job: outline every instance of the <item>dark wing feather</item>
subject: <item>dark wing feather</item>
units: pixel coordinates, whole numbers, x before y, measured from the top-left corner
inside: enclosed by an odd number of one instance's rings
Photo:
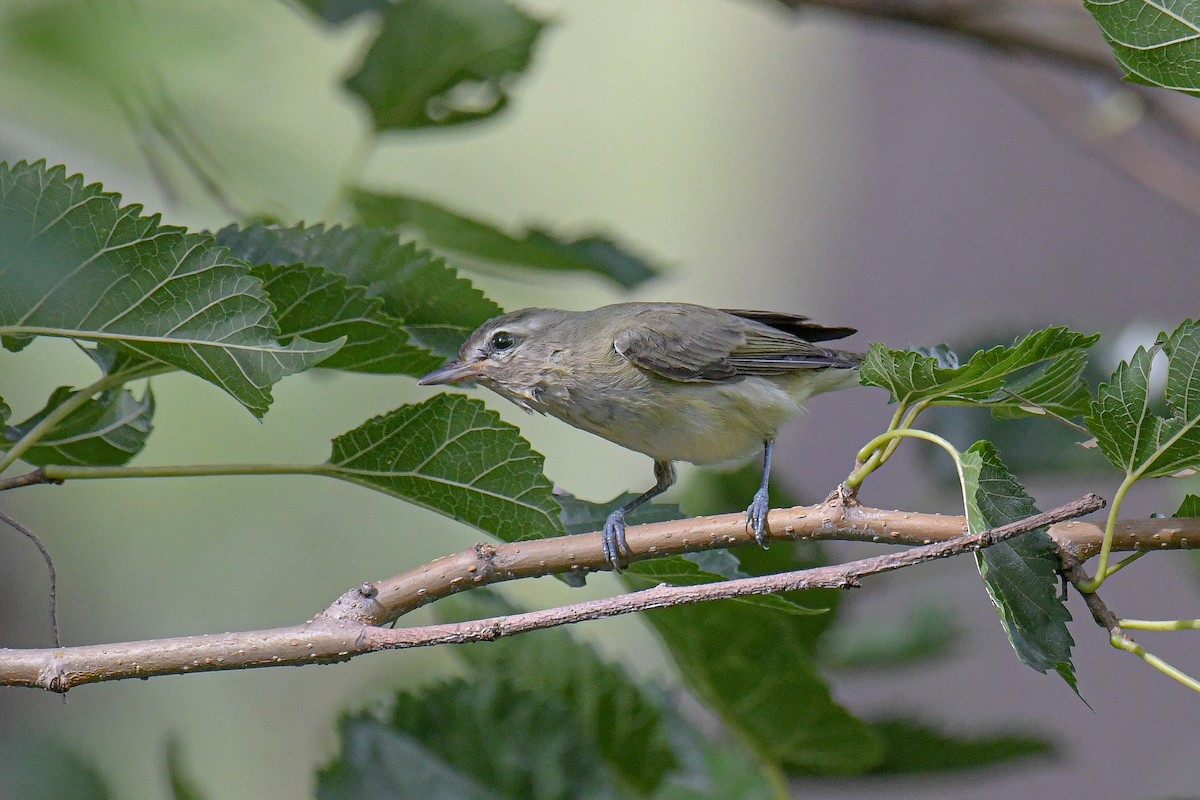
[[[662,310],[630,320],[614,337],[614,346],[618,353],[639,367],[678,381],[714,382],[735,380],[750,375],[776,375],[801,369],[847,368],[856,366],[861,357],[856,354],[823,349],[788,332],[750,319],[714,309],[688,307],[680,310]],[[804,318],[788,317],[794,321]]]
[[[847,327],[827,327],[810,321],[808,317],[780,312],[738,309],[721,309],[726,313],[745,319],[754,321],[793,335],[810,342],[826,341],[844,338],[856,333],[856,329]]]

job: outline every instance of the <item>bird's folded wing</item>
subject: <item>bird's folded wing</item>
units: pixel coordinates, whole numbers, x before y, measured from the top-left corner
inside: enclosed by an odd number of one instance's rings
[[[692,324],[657,324],[657,320],[643,319],[630,321],[614,338],[615,350],[635,365],[673,380],[703,382],[728,381],[751,375],[776,375],[797,370],[855,366],[856,355],[824,349],[783,331],[714,310],[712,317],[691,320]]]

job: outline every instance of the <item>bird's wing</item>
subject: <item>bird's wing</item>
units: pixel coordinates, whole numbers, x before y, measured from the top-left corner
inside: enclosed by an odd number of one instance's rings
[[[694,310],[689,312],[688,322],[648,315],[629,321],[614,337],[614,346],[617,352],[637,366],[671,379],[690,382],[716,382],[733,380],[750,375],[776,375],[797,370],[855,366],[860,358],[856,354],[827,350],[782,330],[715,309],[701,318]]]
[[[843,327],[830,327],[811,322],[808,317],[780,312],[738,309],[720,309],[725,313],[760,323],[784,332],[792,334],[808,342],[826,341],[844,338],[857,332],[855,328]]]

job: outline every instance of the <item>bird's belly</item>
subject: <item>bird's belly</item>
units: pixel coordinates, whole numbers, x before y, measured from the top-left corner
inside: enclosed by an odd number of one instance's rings
[[[596,434],[629,449],[646,454],[658,460],[683,461],[698,464],[716,464],[744,459],[760,450],[764,440],[774,438],[779,428],[802,409],[797,398],[786,389],[766,379],[753,377],[728,384],[697,383],[693,384],[673,383],[668,391],[639,391],[635,401],[628,395],[615,395],[602,400],[578,398],[573,402],[545,410],[573,425]]]

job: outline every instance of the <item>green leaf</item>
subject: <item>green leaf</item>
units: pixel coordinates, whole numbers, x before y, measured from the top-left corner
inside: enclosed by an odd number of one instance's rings
[[[285,228],[256,224],[241,229],[231,225],[214,234],[218,242],[231,248],[234,255],[254,264],[288,265],[302,263],[345,276],[351,285],[366,287],[368,296],[382,298],[384,311],[401,322],[413,343],[444,357],[454,355],[465,338],[481,324],[503,311],[441,260],[412,243],[401,244],[393,231],[378,227],[353,226],[349,228],[299,225]]]
[[[976,554],[980,572],[1012,646],[1023,663],[1041,672],[1054,669],[1075,689],[1075,683],[1071,655],[1073,640],[1067,628],[1071,616],[1059,593],[1061,565],[1052,540],[1043,528],[988,547]],[[969,531],[976,533],[1026,518],[1039,512],[1033,501],[1009,472],[990,443],[981,440],[962,454],[963,470],[967,485],[967,518]]]
[[[398,692],[385,722],[363,715],[347,718],[340,724],[343,754],[318,775],[318,797],[324,800],[372,797],[423,800],[430,798],[500,798],[516,800],[615,800],[634,796],[618,788],[594,742],[580,732],[566,707],[553,695],[522,689],[505,675],[485,674],[468,681],[460,679],[443,682],[412,693]]]
[[[1130,81],[1174,90],[1189,94],[1200,94],[1200,10],[1194,4],[1177,2],[1168,4],[1153,3],[1148,0],[1111,0],[1096,2],[1085,0],[1084,5],[1092,14]]]
[[[828,564],[821,542],[811,541],[775,545],[767,552],[754,545],[690,554],[683,557],[695,563],[700,570],[720,579],[777,573]],[[759,487],[762,468],[755,462],[733,470],[703,470],[696,472],[685,487],[681,502],[688,516],[700,516],[744,510]],[[793,621],[793,632],[811,649],[820,634],[833,624],[843,592],[832,589],[813,589],[775,595],[735,599],[731,601],[763,606],[807,617]],[[643,571],[647,577],[654,577],[656,569],[664,571],[661,580],[669,580],[666,570],[681,571],[678,582],[685,583],[693,568],[683,565],[675,566],[674,559],[663,559],[652,562],[639,562],[635,571]],[[796,505],[800,501],[773,480],[769,488],[773,507]]]
[[[444,359],[423,348],[412,346],[402,324],[382,311],[382,300],[367,297],[364,288],[348,285],[345,277],[325,271],[322,267],[301,265],[279,266],[266,264],[254,267],[253,274],[262,280],[265,289],[275,306],[281,340],[297,336],[313,341],[328,342],[345,338],[345,342],[337,352],[318,365],[323,368],[372,373],[422,375],[440,365]]]
[[[571,534],[586,533],[601,530],[610,512],[637,497],[634,493],[624,493],[605,503],[599,503],[583,500],[568,493],[559,491],[554,494],[562,509],[561,518],[565,531]],[[681,519],[685,516],[676,504],[650,502],[643,504],[625,518],[629,525],[636,525]]]
[[[884,742],[884,758],[872,768],[871,774],[906,775],[935,773],[956,770],[977,769],[1020,759],[1054,756],[1059,750],[1053,742],[1028,732],[994,732],[978,734],[947,734],[924,722],[900,718],[872,722],[872,729]]]
[[[962,638],[962,632],[955,623],[955,618],[950,608],[944,605],[928,601],[906,611],[902,619],[876,619],[838,628],[835,635],[826,636],[821,641],[820,653],[821,661],[830,666],[853,669],[874,668],[889,668],[923,662],[947,655]]]
[[[814,665],[810,650],[799,637],[793,621],[804,618],[748,604],[720,601],[648,611],[645,615],[663,639],[684,680],[729,726],[737,731],[767,762],[823,774],[856,774],[868,770],[881,756],[880,744],[868,726],[833,700],[827,684]]]
[[[507,106],[512,80],[528,68],[533,48],[545,24],[503,0],[408,0],[387,7],[382,29],[368,51],[358,71],[346,80],[347,88],[366,102],[377,130],[415,129],[451,125],[488,118]]]
[[[727,550],[718,550],[660,558],[631,564],[626,570],[630,573],[653,583],[666,583],[674,585],[695,585],[750,576],[742,570],[738,558]],[[772,609],[792,614],[811,615],[825,614],[829,609],[824,607],[814,607],[798,601],[792,596],[803,596],[797,592],[789,595],[765,595],[734,598],[730,602],[738,602]]]
[[[299,4],[324,21],[333,24],[339,24],[362,14],[382,10],[390,4],[390,0],[296,0]]]
[[[209,237],[160,224],[158,216],[142,217],[140,205],[121,206],[119,195],[103,192],[99,184],[85,185],[81,175],[68,177],[64,168],[22,162],[12,166],[0,163],[0,335],[10,349],[19,349],[29,337],[41,335],[104,342],[125,352],[195,374],[227,391],[260,418],[271,403],[270,386],[288,374],[301,371],[330,356],[339,346],[296,339],[286,346],[278,344],[272,306],[246,264],[232,258]]]
[[[148,387],[140,401],[129,390],[109,390],[91,398],[44,434],[36,445],[26,450],[20,458],[28,463],[38,466],[54,464],[101,466],[125,464],[141,451],[152,429],[151,421],[154,411],[154,398]],[[51,395],[44,408],[20,424],[6,427],[0,449],[5,449],[23,437],[46,417],[76,393],[71,387],[58,387]]]
[[[0,426],[7,422],[11,415],[11,407],[0,396]]]
[[[1020,338],[1011,346],[999,346],[975,353],[963,366],[949,366],[957,361],[945,346],[931,351],[891,350],[878,343],[872,343],[860,370],[861,383],[887,388],[894,401],[906,403],[926,402],[937,405],[985,405],[1008,415],[1021,409],[1023,402],[1010,396],[1009,391],[1025,395],[1054,410],[1070,415],[1082,413],[1085,389],[1082,379],[1083,360],[1079,355],[1098,339],[1098,335],[1081,334],[1062,327],[1051,327]]]
[[[182,746],[177,736],[172,735],[167,739],[166,752],[167,771],[172,800],[203,800],[204,796],[189,773],[184,762]]]
[[[11,729],[0,745],[0,787],[3,791],[3,797],[24,800],[106,800],[114,796],[102,774],[94,765],[57,740],[26,730],[19,733]]]
[[[1149,382],[1153,352],[1139,347],[1130,360],[1119,365],[1108,382],[1100,386],[1097,397],[1084,421],[1097,440],[1100,450],[1118,468],[1134,478],[1169,476],[1181,471],[1200,469],[1200,324],[1188,319],[1168,337],[1164,332],[1154,350],[1161,348],[1167,359],[1165,398],[1168,416],[1160,416],[1151,409]]]
[[[518,428],[502,421],[479,400],[455,394],[440,394],[421,404],[407,405],[370,421],[333,440],[332,456],[326,469],[328,475],[381,491],[434,510],[483,530],[505,541],[539,538],[564,533],[559,518],[560,508],[552,494],[552,485],[542,472],[543,458],[520,436]]]
[[[491,224],[449,210],[439,205],[410,196],[395,194],[380,194],[358,189],[351,196],[356,211],[364,223],[392,228],[402,235],[418,238],[434,249],[477,263],[551,271],[596,273],[625,288],[632,288],[656,276],[659,270],[605,237],[595,235],[569,240],[536,228],[529,229],[516,237]]]
[[[733,601],[719,601],[651,611],[644,615],[660,634],[683,679],[705,701],[767,761],[824,774],[861,773],[880,757],[879,743],[867,725],[834,701],[814,661],[815,642],[835,618],[835,614],[799,614]],[[702,471],[690,481],[682,502],[689,515],[743,510],[758,487],[760,471],[753,465],[731,472]],[[753,545],[731,549],[743,573],[757,576],[824,564],[822,550],[805,543],[790,546],[780,543],[765,551]],[[840,594],[835,590],[809,590],[784,595],[806,608],[836,607]],[[622,579],[636,589],[658,581],[626,571]],[[772,498],[776,505],[792,502],[785,491],[772,484]],[[725,569],[709,563],[709,569]]]
[[[666,719],[666,728],[677,755],[683,762],[683,768],[667,775],[665,780],[651,796],[655,800],[776,800],[779,794],[773,781],[747,751],[735,742],[715,741],[697,729],[676,713]]]
[[[341,750],[337,757],[318,772],[316,793],[319,800],[363,800],[367,798],[392,798],[396,800],[495,800],[498,796],[477,783],[462,771],[444,761],[415,737],[367,714],[362,713],[342,718],[338,725]]]
[[[1200,496],[1193,494],[1187,494],[1181,504],[1179,508],[1173,515],[1173,517],[1200,517]]]
[[[649,793],[661,784],[666,774],[678,768],[677,758],[664,728],[666,712],[659,701],[631,679],[621,666],[602,660],[592,646],[579,641],[563,627],[534,632],[520,637],[467,645],[455,649],[455,654],[464,660],[479,681],[494,676],[506,676],[519,691],[558,700],[572,718],[571,726],[593,742],[609,770],[618,777],[621,785],[634,788],[640,797]],[[475,592],[446,599],[433,606],[439,621],[450,622],[511,614],[519,610],[504,602],[495,592]]]

